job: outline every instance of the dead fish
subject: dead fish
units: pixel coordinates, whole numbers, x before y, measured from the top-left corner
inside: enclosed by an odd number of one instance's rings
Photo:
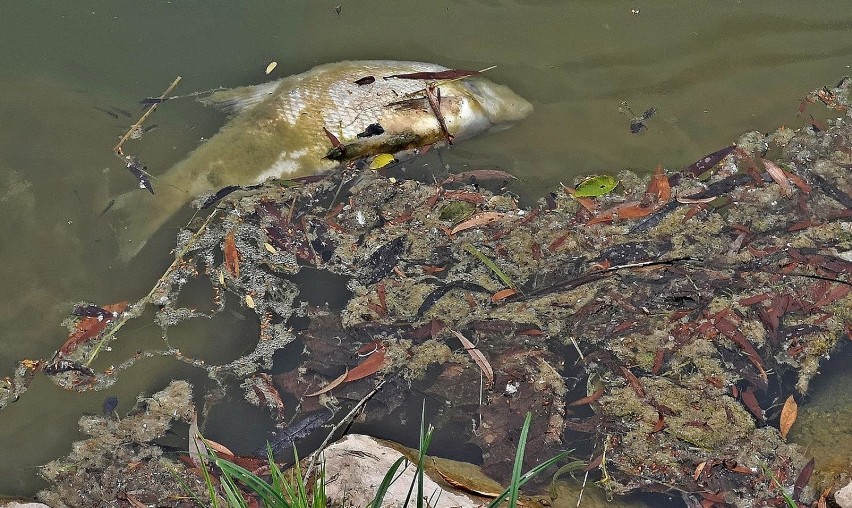
[[[428,63],[391,61],[346,61],[318,66],[306,72],[263,84],[216,92],[205,101],[218,106],[233,115],[219,132],[166,172],[157,176],[158,192],[156,196],[135,192],[118,197],[115,209],[122,223],[118,224],[120,257],[128,261],[171,216],[193,198],[232,185],[253,185],[271,178],[291,178],[322,173],[372,155],[408,153],[418,148],[446,142],[446,137],[424,91],[434,79],[406,79],[389,77],[420,72],[431,73],[446,71],[445,67]],[[448,132],[454,140],[469,138],[484,132],[505,129],[532,112],[531,104],[506,87],[475,75],[436,84],[440,92],[440,110]],[[380,125],[383,133],[359,138],[373,124]],[[324,128],[340,140],[341,148],[332,148]],[[365,76],[377,76],[372,83],[356,84]]]

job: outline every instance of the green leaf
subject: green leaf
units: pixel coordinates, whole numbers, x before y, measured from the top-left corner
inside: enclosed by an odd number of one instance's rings
[[[597,197],[605,195],[611,192],[618,185],[619,181],[615,178],[609,175],[590,176],[584,180],[578,185],[574,194],[575,197]]]

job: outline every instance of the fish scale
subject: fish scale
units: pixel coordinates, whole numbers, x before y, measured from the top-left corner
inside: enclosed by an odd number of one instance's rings
[[[292,178],[326,172],[359,159],[370,158],[382,153],[395,154],[430,145],[443,145],[447,136],[423,94],[412,102],[410,96],[427,88],[429,80],[394,78],[390,76],[420,72],[440,72],[448,69],[435,64],[391,61],[350,61],[322,65],[303,73],[268,83],[218,92],[205,100],[233,114],[220,131],[163,174],[156,174],[154,167],[156,194],[130,192],[118,197],[110,215],[119,243],[119,257],[127,261],[139,251],[145,243],[171,216],[192,199],[228,186],[256,185],[268,179]],[[449,133],[456,141],[508,127],[527,116],[533,107],[508,88],[477,75],[440,83],[440,109]],[[335,156],[330,155],[331,144],[323,129],[333,133],[346,147]],[[358,137],[370,124],[379,124],[383,132],[370,136]],[[376,78],[372,83],[360,85],[355,81],[368,76]]]

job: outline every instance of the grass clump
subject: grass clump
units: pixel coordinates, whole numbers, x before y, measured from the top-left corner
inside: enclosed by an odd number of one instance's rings
[[[311,479],[303,477],[298,458],[294,450],[295,464],[289,475],[282,472],[275,461],[271,448],[267,445],[269,481],[226,459],[217,456],[209,450],[202,468],[206,487],[214,508],[220,508],[219,491],[228,508],[246,508],[256,505],[247,500],[246,491],[251,492],[267,508],[326,508],[328,503],[325,491],[325,469],[321,466],[309,489],[305,488]],[[512,479],[509,486],[489,504],[488,508],[496,508],[508,498],[508,508],[517,508],[520,488],[537,475],[566,456],[571,451],[564,451],[522,474],[522,465],[532,414],[527,413],[521,433],[513,467]],[[407,508],[415,494],[415,508],[428,508],[424,490],[424,477],[426,454],[433,437],[434,427],[425,425],[425,418],[421,416],[420,436],[415,476],[410,484],[406,498],[401,508]],[[408,466],[408,458],[400,457],[387,471],[372,500],[366,508],[380,508],[391,485],[399,479],[399,469]],[[218,482],[209,470],[213,465],[221,472]],[[195,500],[201,507],[206,505],[195,496]],[[429,507],[438,500],[429,500]]]

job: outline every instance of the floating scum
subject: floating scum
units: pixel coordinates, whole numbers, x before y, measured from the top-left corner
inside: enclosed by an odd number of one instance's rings
[[[485,132],[503,129],[529,115],[533,106],[508,88],[485,79],[478,71],[459,71],[428,63],[392,61],[347,61],[318,66],[306,72],[259,85],[215,92],[208,100],[233,116],[218,133],[165,173],[156,175],[155,190],[151,189],[145,173],[134,173],[151,193],[135,191],[118,197],[112,212],[120,218],[118,229],[120,256],[127,260],[137,253],[166,220],[192,199],[231,186],[249,186],[273,178],[289,178],[317,174],[385,154],[403,157],[421,149],[472,137]],[[166,98],[149,99],[155,106]],[[131,170],[137,169],[139,164],[127,164]]]
[[[345,172],[231,193],[180,232],[175,261],[147,296],[136,304],[82,305],[69,322],[70,335],[51,360],[22,362],[15,377],[2,384],[2,406],[22,395],[29,378],[41,371],[63,386],[81,390],[109,386],[125,368],[152,355],[170,355],[205,370],[223,385],[236,378],[249,401],[268,411],[285,436],[305,434],[307,418],[366,399],[365,420],[376,423],[418,405],[423,393],[447,403],[433,423],[474,425],[470,432],[457,435],[482,449],[482,470],[505,483],[512,469],[516,443],[512,438],[527,411],[534,414],[526,455],[532,464],[580,443],[589,443],[583,458],[598,487],[615,496],[637,490],[669,492],[709,506],[769,506],[784,498],[777,485],[795,485],[790,497],[811,504],[833,472],[815,469],[802,450],[782,437],[795,423],[793,412],[771,401],[802,398],[824,359],[852,332],[852,178],[852,118],[848,111],[848,80],[819,99],[845,113],[825,129],[780,129],[768,135],[755,132],[679,171],[659,170],[646,181],[625,171],[612,193],[580,198],[563,188],[531,209],[521,209],[510,194],[489,191],[489,179],[506,177],[492,170],[433,184],[386,179],[370,171],[355,184]],[[122,326],[152,305],[165,338],[173,326],[199,316],[199,310],[180,307],[178,296],[187,281],[201,279],[214,289],[210,317],[233,304],[255,313],[261,330],[254,351],[225,365],[208,365],[168,347],[117,360],[108,358],[108,347]],[[351,294],[341,313],[301,303],[292,275],[308,267],[342,276]],[[306,348],[297,368],[271,375],[273,353],[297,338]],[[66,486],[98,469],[82,474],[78,468],[51,467],[53,482]],[[293,315],[308,319],[300,330],[286,325]],[[305,427],[287,431],[288,420]],[[257,446],[273,436],[258,436]]]

